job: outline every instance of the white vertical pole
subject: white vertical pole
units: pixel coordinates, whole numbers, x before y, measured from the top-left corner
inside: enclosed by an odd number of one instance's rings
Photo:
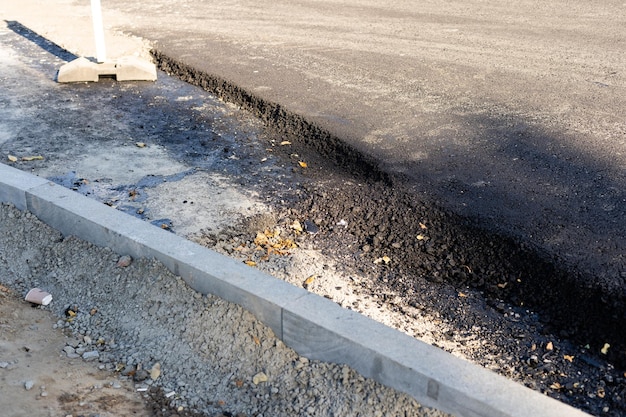
[[[101,8],[101,4],[100,0],[91,0],[91,4],[92,14],[94,33],[96,45],[96,54],[97,62],[101,63],[106,61],[106,53],[104,37],[104,32],[102,18]]]

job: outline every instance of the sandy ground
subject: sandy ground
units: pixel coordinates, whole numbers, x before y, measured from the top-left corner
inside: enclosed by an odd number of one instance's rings
[[[109,372],[99,369],[98,362],[86,362],[81,358],[69,359],[63,350],[72,339],[53,327],[57,321],[49,311],[42,310],[35,305],[25,301],[6,288],[0,285],[0,408],[4,416],[18,417],[37,416],[45,417],[91,415],[128,417],[150,415],[144,404],[145,400],[130,381],[122,381]]]

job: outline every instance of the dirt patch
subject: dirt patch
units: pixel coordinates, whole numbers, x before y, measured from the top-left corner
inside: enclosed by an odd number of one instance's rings
[[[100,367],[98,362],[85,362],[82,358],[70,359],[62,352],[72,337],[54,328],[56,321],[50,313],[22,300],[5,287],[0,286],[0,381],[0,407],[4,414],[16,417],[23,416],[48,415],[54,416],[67,415],[90,415],[130,417],[131,416],[151,416],[145,405],[146,399],[135,390],[131,381],[123,381]]]

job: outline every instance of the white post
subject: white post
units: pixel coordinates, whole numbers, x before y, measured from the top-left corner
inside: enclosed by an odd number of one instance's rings
[[[96,58],[98,63],[106,62],[106,53],[104,37],[104,32],[102,18],[101,8],[101,4],[100,0],[91,0],[91,4],[92,14],[94,33],[96,45]]]

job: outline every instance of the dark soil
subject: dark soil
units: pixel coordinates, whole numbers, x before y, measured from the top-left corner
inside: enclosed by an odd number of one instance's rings
[[[458,341],[481,339],[481,348],[468,347],[467,356],[477,363],[592,414],[617,416],[626,414],[626,335],[623,325],[626,320],[625,273],[615,279],[621,283],[610,288],[554,256],[547,256],[529,242],[521,242],[496,230],[450,213],[443,205],[416,191],[405,179],[380,170],[374,158],[362,154],[313,124],[275,104],[265,102],[222,79],[194,70],[154,50],[153,54],[161,69],[253,112],[281,137],[293,143],[289,149],[273,148],[287,160],[299,159],[307,162],[307,167],[296,172],[304,178],[296,189],[281,192],[274,203],[285,217],[292,216],[312,221],[320,230],[312,239],[329,256],[369,279],[367,287],[381,302],[394,303],[394,308],[403,312],[409,305],[439,317],[455,329],[445,336]],[[402,302],[392,301],[400,294]],[[269,183],[268,192],[276,189]]]

